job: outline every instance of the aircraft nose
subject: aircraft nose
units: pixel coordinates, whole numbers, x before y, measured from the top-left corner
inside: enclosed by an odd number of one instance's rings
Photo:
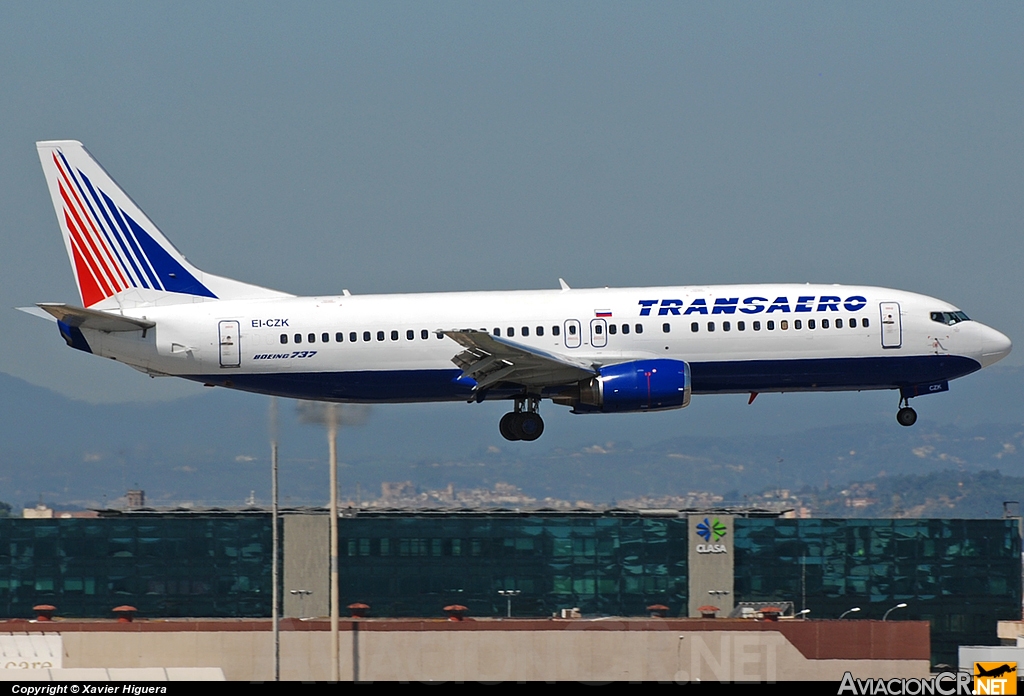
[[[981,351],[980,360],[982,367],[986,367],[997,362],[1007,356],[1012,351],[1012,342],[1007,336],[996,330],[986,326],[981,343]]]

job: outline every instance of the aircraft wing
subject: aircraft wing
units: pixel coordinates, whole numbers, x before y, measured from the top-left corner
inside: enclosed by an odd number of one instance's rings
[[[59,303],[39,303],[38,307],[61,322],[77,328],[87,328],[107,332],[125,332],[145,330],[156,326],[155,322],[142,319],[133,318],[107,312],[81,308]]]
[[[598,371],[590,364],[524,345],[477,330],[453,330],[440,332],[466,348],[452,358],[452,362],[463,370],[463,376],[470,377],[477,382],[476,390],[485,389],[500,382],[509,382],[529,387],[541,387],[572,383],[597,375]]]

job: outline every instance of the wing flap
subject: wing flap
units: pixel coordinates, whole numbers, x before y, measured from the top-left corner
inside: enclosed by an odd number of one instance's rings
[[[452,362],[463,370],[463,376],[473,378],[477,383],[476,390],[485,389],[500,382],[509,382],[529,387],[541,387],[568,384],[597,375],[597,369],[586,363],[518,343],[477,330],[452,330],[440,332],[456,342],[465,349],[452,358]]]
[[[156,325],[153,321],[122,316],[102,311],[75,307],[60,303],[39,303],[38,307],[59,321],[76,328],[84,328],[107,332],[127,332],[145,330],[152,328]]]

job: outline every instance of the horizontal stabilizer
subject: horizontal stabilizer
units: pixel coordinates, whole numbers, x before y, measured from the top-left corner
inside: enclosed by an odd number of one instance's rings
[[[152,328],[156,325],[153,321],[128,317],[101,311],[74,307],[65,304],[55,303],[43,303],[36,305],[42,310],[64,324],[77,328],[84,328],[107,332],[127,332],[145,330]]]

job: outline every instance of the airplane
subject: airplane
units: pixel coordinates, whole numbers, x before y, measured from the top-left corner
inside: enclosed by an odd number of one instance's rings
[[[54,321],[69,347],[122,362],[152,376],[171,375],[214,386],[285,397],[343,403],[383,403],[508,400],[513,408],[499,422],[500,435],[511,441],[535,441],[545,429],[538,407],[545,398],[578,414],[657,411],[687,407],[693,394],[748,394],[751,404],[759,393],[898,389],[897,422],[908,427],[918,420],[909,399],[948,390],[948,382],[995,363],[1011,352],[1011,339],[943,300],[900,290],[863,286],[775,284],[578,289],[559,279],[560,289],[445,293],[300,297],[204,272],[191,264],[77,140],[37,142],[37,149],[82,303],[42,303],[24,310]]]

